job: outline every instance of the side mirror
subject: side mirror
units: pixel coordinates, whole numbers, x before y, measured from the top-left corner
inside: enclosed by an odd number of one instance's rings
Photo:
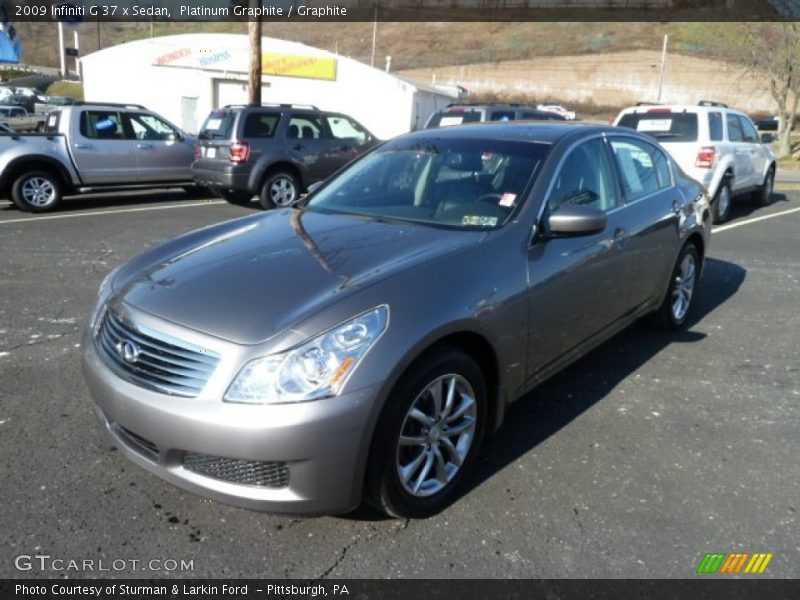
[[[776,140],[776,136],[770,133],[765,133],[761,134],[761,142],[764,144],[770,144]]]
[[[550,215],[548,222],[548,228],[551,235],[558,236],[577,236],[597,233],[605,229],[607,224],[607,217],[605,212],[593,207],[576,205],[561,208]]]
[[[307,187],[307,194],[311,194],[315,192],[323,183],[323,181],[318,181],[311,184]]]

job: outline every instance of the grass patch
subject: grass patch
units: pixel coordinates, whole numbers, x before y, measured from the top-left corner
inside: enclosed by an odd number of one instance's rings
[[[61,80],[53,83],[46,89],[46,94],[54,96],[62,96],[74,98],[77,100],[83,100],[84,98],[82,83]]]

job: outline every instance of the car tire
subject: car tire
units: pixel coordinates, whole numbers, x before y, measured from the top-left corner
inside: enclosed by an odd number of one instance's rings
[[[60,178],[47,171],[31,171],[22,174],[15,179],[11,188],[11,198],[15,205],[21,210],[28,212],[45,212],[53,209],[61,202],[63,195],[63,187]]]
[[[696,245],[692,243],[687,243],[680,253],[672,271],[667,291],[661,305],[654,315],[655,324],[663,330],[679,330],[685,325],[692,308],[701,269],[700,255]]]
[[[487,395],[485,379],[476,362],[463,352],[453,348],[441,348],[422,357],[403,376],[387,402],[376,428],[366,470],[365,501],[388,516],[400,518],[424,518],[438,513],[454,500],[457,489],[471,469],[478,454],[486,426],[487,412]],[[439,410],[435,407],[434,392],[439,396]],[[452,396],[448,403],[449,391],[452,387]]]
[[[763,183],[756,193],[756,200],[759,206],[767,206],[772,203],[772,199],[775,177],[775,170],[772,166],[768,171]]]
[[[732,196],[731,195],[731,189],[728,181],[723,181],[720,185],[714,198],[712,205],[712,219],[714,224],[721,224],[728,220],[730,213]]]
[[[297,177],[292,172],[280,170],[269,173],[265,179],[260,193],[259,200],[262,207],[266,210],[274,208],[283,208],[291,206],[300,196],[301,192],[301,185]]]

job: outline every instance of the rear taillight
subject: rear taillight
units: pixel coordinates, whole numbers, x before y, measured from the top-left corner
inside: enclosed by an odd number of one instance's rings
[[[198,160],[202,157],[202,153],[200,144],[196,143],[194,147],[194,160]]]
[[[250,148],[249,144],[244,142],[231,143],[229,150],[229,157],[231,162],[236,163],[241,163],[246,162],[249,156]]]
[[[712,168],[714,164],[716,151],[715,147],[711,146],[707,147],[701,147],[698,152],[696,160],[696,167],[701,168]]]

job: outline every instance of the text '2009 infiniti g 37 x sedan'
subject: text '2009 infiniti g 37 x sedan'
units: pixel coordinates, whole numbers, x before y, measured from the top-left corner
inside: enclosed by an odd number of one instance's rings
[[[633,131],[601,126],[490,124],[414,132],[383,144],[313,191],[301,205],[246,217],[192,232],[145,252],[112,272],[102,284],[84,342],[84,370],[99,418],[114,444],[131,460],[176,485],[215,500],[254,509],[301,513],[346,513],[364,500],[390,515],[422,518],[446,507],[473,464],[484,437],[499,428],[506,405],[645,314],[665,328],[681,328],[692,305],[709,237],[709,205],[703,191],[650,139]]]

